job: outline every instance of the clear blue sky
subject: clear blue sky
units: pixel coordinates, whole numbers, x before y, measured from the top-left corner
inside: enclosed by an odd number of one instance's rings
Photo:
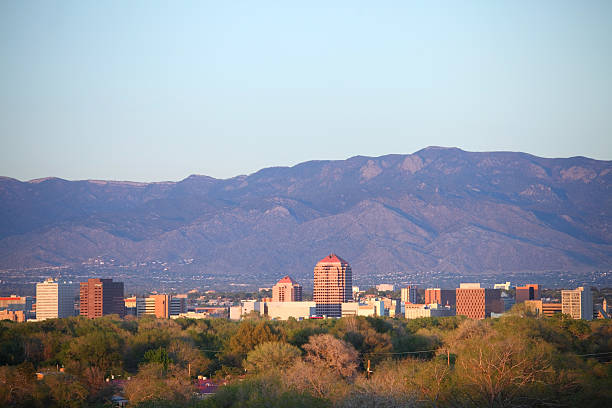
[[[429,145],[455,146],[468,150],[515,150],[550,157],[584,156],[612,160],[612,1],[333,1],[281,2],[253,1],[4,1],[0,2],[0,175],[24,179],[53,176],[71,179],[178,180],[195,173],[224,178],[249,173],[264,167],[295,164],[311,159],[343,159],[352,156],[413,152]]]

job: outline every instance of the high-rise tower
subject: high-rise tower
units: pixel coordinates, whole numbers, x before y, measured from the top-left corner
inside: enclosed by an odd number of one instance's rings
[[[302,286],[297,283],[289,276],[285,276],[274,285],[272,289],[273,296],[272,297],[274,302],[289,302],[302,301]]]
[[[80,315],[93,319],[108,314],[117,314],[122,317],[125,316],[124,287],[123,282],[113,282],[112,279],[91,279],[80,284]]]
[[[352,301],[352,271],[350,265],[343,259],[334,254],[331,254],[318,262],[314,269],[314,300],[316,304],[316,313],[319,316],[336,317],[342,317],[342,303]]]

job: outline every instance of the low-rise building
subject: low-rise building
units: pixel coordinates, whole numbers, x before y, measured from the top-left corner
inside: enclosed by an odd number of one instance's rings
[[[418,308],[415,304],[414,307],[410,306],[405,308],[405,317],[408,319],[412,319],[426,317],[440,317],[455,316],[455,309],[449,306],[445,306],[437,304],[422,304],[424,305],[418,305]]]
[[[524,301],[526,309],[533,313],[537,317],[551,317],[557,314],[562,313],[562,304],[559,302],[546,302],[541,299],[539,300],[528,300]]]
[[[0,310],[13,311],[22,311],[26,320],[31,319],[35,316],[36,305],[33,297],[29,296],[22,296],[12,295],[7,297],[0,297]]]
[[[377,291],[381,292],[392,291],[394,290],[394,285],[390,284],[380,284],[376,286]]]
[[[376,316],[376,307],[372,304],[367,304],[355,302],[346,302],[342,304],[342,317],[355,316]]]
[[[511,282],[507,281],[508,282],[494,284],[494,289],[498,289],[502,290],[509,291],[511,287]]]
[[[20,310],[0,310],[0,320],[8,320],[16,322],[25,322],[26,320],[26,316],[24,311]]]
[[[264,308],[264,312],[270,319],[285,320],[289,319],[291,317],[300,320],[307,319],[316,314],[316,303],[313,301],[309,301],[291,302],[283,301],[281,302],[265,302]]]

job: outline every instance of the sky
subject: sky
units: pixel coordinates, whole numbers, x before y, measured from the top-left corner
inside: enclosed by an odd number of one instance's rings
[[[73,179],[101,179],[147,181],[179,180],[196,173],[225,179],[272,166],[290,166],[304,161],[415,152],[427,146],[452,146],[471,151],[522,151],[545,157],[585,156],[605,160],[612,160],[612,1],[600,1],[326,1],[16,1],[0,1],[0,175],[24,180],[52,176]]]

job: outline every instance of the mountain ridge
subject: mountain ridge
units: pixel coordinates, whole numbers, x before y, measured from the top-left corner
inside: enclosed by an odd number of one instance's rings
[[[524,271],[608,269],[612,267],[611,195],[612,162],[576,156],[569,158],[544,158],[520,152],[468,152],[457,148],[429,147],[410,154],[391,154],[377,157],[355,156],[345,160],[313,160],[290,166],[267,167],[250,174],[221,179],[196,174],[175,182],[138,182],[103,180],[68,180],[49,178],[26,181],[0,177],[0,270],[69,265],[78,268],[94,259],[113,259],[122,264],[158,261],[173,265],[192,258],[191,270],[214,276],[220,274],[272,276],[291,274],[299,278],[310,274],[314,261],[332,251],[348,259],[357,274],[406,273],[413,271],[434,271],[452,274]]]

